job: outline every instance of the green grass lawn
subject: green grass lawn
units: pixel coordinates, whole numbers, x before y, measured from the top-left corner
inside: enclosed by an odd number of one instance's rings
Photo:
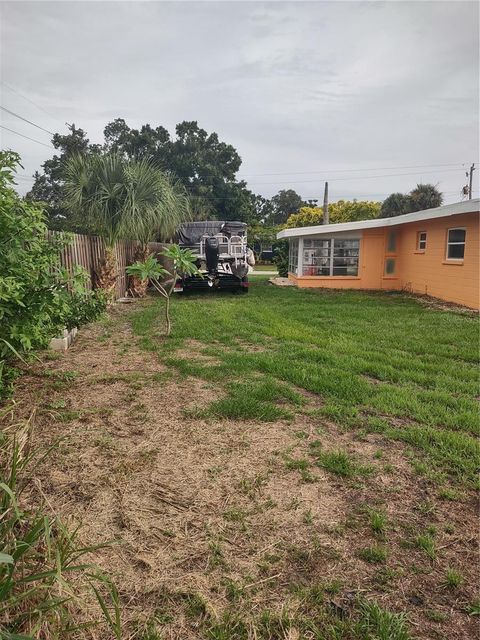
[[[303,290],[275,287],[256,277],[247,296],[226,293],[179,296],[173,303],[173,336],[167,342],[159,337],[162,300],[134,313],[133,330],[141,336],[143,347],[158,351],[164,361],[183,374],[203,378],[222,386],[228,394],[203,411],[218,417],[272,421],[291,416],[304,402],[305,392],[317,394],[323,403],[321,407],[309,410],[345,429],[382,433],[386,438],[406,443],[410,460],[417,471],[441,484],[449,482],[471,485],[475,482],[479,459],[478,348],[478,321],[475,315],[431,308],[400,294]],[[214,364],[175,355],[175,350],[192,338],[203,344],[192,349],[215,358]]]
[[[58,506],[64,520],[81,518],[84,546],[110,539],[119,543],[98,550],[98,562],[116,581],[124,626],[122,637],[143,640],[428,640],[471,638],[478,629],[478,513],[475,490],[478,464],[478,319],[474,313],[445,308],[400,294],[308,290],[274,287],[261,274],[252,278],[249,294],[207,293],[174,297],[172,304],[173,332],[165,338],[163,300],[153,297],[133,305],[115,305],[104,319],[83,329],[71,350],[46,359],[18,381],[16,407],[37,407],[36,444],[62,443],[37,473],[49,504]]]
[[[266,272],[275,271],[275,272],[278,270],[276,265],[274,264],[255,264],[254,269],[255,272],[268,271]]]

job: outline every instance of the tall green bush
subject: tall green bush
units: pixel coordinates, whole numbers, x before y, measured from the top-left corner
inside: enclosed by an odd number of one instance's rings
[[[43,347],[65,327],[77,326],[96,317],[103,307],[102,295],[85,289],[85,275],[79,270],[70,276],[61,267],[59,253],[63,242],[48,240],[44,214],[41,208],[21,199],[14,189],[14,173],[21,162],[17,153],[0,151],[0,399],[5,393],[12,376],[11,360]]]

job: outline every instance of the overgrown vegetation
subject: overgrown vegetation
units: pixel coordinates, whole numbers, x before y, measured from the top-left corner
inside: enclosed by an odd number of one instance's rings
[[[1,152],[0,157],[0,368],[0,399],[7,394],[15,372],[11,365],[14,360],[24,357],[35,350],[46,346],[51,338],[59,334],[64,327],[70,328],[95,319],[105,309],[105,300],[101,292],[91,292],[86,287],[85,273],[79,268],[71,275],[61,268],[59,254],[63,242],[48,240],[44,214],[41,209],[20,199],[13,188],[14,174],[19,164],[19,156],[12,152]]]

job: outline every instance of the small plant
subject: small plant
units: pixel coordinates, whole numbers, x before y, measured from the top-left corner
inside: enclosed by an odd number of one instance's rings
[[[161,253],[171,261],[173,266],[171,272],[162,267],[154,256],[150,255],[142,262],[137,262],[131,265],[126,268],[126,273],[141,281],[150,281],[155,289],[166,301],[165,311],[166,327],[166,335],[169,336],[171,332],[170,301],[178,275],[195,275],[202,277],[200,270],[196,267],[196,257],[190,250],[181,248],[177,245],[172,245]]]
[[[428,610],[425,612],[425,616],[430,620],[434,622],[443,622],[447,619],[447,615],[445,613],[435,610]]]
[[[470,604],[467,608],[467,613],[471,616],[480,616],[480,598],[478,598]]]
[[[368,510],[369,518],[369,523],[372,530],[376,535],[384,535],[387,525],[387,518],[386,514],[372,509]]]
[[[432,561],[436,559],[436,552],[435,541],[431,533],[419,534],[421,535],[416,536],[415,541],[416,546],[424,551]]]
[[[288,459],[286,463],[287,468],[291,470],[307,470],[310,465],[309,461],[305,459]]]
[[[451,501],[456,501],[460,498],[458,492],[453,489],[449,487],[442,487],[439,491],[439,497],[444,500]]]
[[[443,586],[450,589],[456,589],[461,586],[464,580],[462,574],[454,569],[449,568],[446,573],[445,578],[443,582]]]
[[[313,516],[310,508],[309,510],[304,513],[303,518],[303,522],[308,525],[314,524],[313,523]]]
[[[385,548],[377,546],[371,546],[373,547],[368,547],[359,551],[359,557],[365,561],[373,564],[378,563],[385,563],[387,558],[387,552]]]
[[[340,592],[342,588],[342,584],[340,580],[336,579],[324,584],[323,587],[324,591],[330,595],[336,595]]]
[[[395,614],[382,608],[377,604],[373,602],[363,601],[361,604],[361,618],[359,624],[360,629],[365,633],[365,637],[377,640],[411,640],[411,636],[408,630],[406,616],[402,614]]]
[[[345,451],[335,451],[331,452],[320,453],[318,465],[331,472],[344,477],[352,477],[358,475],[365,475],[371,473],[371,468],[360,464]]]

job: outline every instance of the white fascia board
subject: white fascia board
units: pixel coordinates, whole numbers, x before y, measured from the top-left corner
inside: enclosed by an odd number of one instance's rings
[[[480,210],[480,199],[476,199],[468,200],[453,204],[431,209],[419,211],[390,218],[379,218],[355,222],[319,225],[281,230],[277,235],[277,239],[302,236],[331,234],[341,232],[354,231],[364,229],[393,226],[437,218],[459,215],[467,213],[478,213]]]

